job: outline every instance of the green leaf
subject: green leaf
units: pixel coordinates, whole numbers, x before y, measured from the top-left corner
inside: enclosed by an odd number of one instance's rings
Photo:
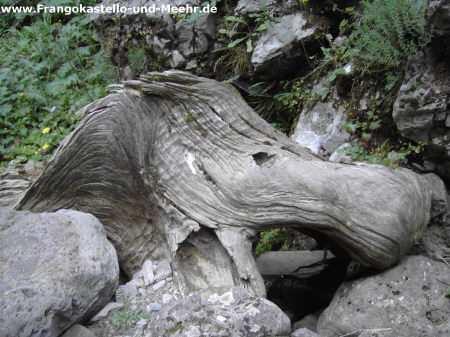
[[[245,20],[243,18],[235,16],[227,16],[223,19],[225,19],[225,21],[229,22],[233,22],[238,23],[247,24]]]
[[[54,148],[67,133],[71,131],[77,121],[69,109],[77,109],[82,105],[105,94],[105,88],[110,81],[115,81],[114,69],[109,60],[99,49],[99,44],[94,29],[86,16],[60,17],[56,15],[51,17],[31,17],[26,25],[18,25],[19,29],[11,29],[2,36],[3,41],[0,45],[0,54],[2,65],[0,71],[0,137],[2,160],[38,158],[39,159],[50,154],[47,150],[41,153],[41,148],[45,143],[48,150]],[[43,127],[51,127],[51,133],[42,133]],[[75,5],[79,0],[63,0]],[[80,0],[86,3],[93,0]]]
[[[373,131],[374,130],[378,129],[381,125],[381,121],[379,120],[375,121],[374,121],[369,124],[369,129]]]
[[[264,22],[263,24],[259,25],[256,29],[257,32],[263,32],[267,30],[268,28],[268,22]]]
[[[234,40],[227,45],[227,49],[228,48],[230,49],[235,47],[247,39],[247,37],[241,37],[243,38],[239,38],[235,40]]]

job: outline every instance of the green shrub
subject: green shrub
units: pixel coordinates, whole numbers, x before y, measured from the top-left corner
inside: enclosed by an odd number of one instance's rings
[[[357,65],[364,70],[379,71],[397,67],[406,61],[409,56],[415,53],[418,49],[427,44],[429,40],[429,36],[426,31],[426,22],[425,17],[426,5],[426,1],[422,0],[365,0],[363,3],[363,9],[360,21],[350,37],[350,44],[349,55]]]
[[[53,17],[40,17],[30,25],[17,29],[13,28],[1,37],[0,52],[1,63],[0,72],[0,80],[2,84],[0,88],[0,162],[15,159],[22,161],[33,159],[39,160],[46,156],[74,126],[76,122],[75,111],[89,102],[104,95],[106,86],[110,82],[115,81],[115,72],[102,52],[87,17],[79,16],[73,17],[66,23],[52,21]]]
[[[247,15],[238,15],[225,16],[218,29],[218,41],[225,46],[214,51],[218,54],[214,67],[214,72],[221,71],[230,77],[243,74],[251,70],[250,56],[254,49],[255,44],[260,35],[266,31],[276,20],[266,8],[256,13],[251,13]]]
[[[377,164],[387,166],[392,168],[396,168],[402,165],[406,164],[408,156],[419,153],[423,150],[423,146],[420,144],[416,145],[410,144],[406,144],[402,146],[394,146],[387,141],[386,141],[379,146],[369,149],[365,148],[361,143],[356,143],[342,151],[349,156],[355,161],[367,162],[373,164]]]
[[[258,256],[265,252],[273,250],[277,246],[283,246],[287,244],[288,238],[288,234],[285,230],[280,228],[275,228],[277,229],[273,229],[262,231],[259,235],[259,240],[256,246],[255,250],[255,254]]]

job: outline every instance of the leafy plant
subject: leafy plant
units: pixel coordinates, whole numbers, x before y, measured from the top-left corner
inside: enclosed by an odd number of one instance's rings
[[[422,151],[423,145],[404,141],[393,126],[391,111],[396,94],[396,90],[402,81],[404,65],[409,57],[429,42],[429,36],[425,28],[425,18],[426,2],[422,0],[364,0],[361,15],[352,14],[356,19],[354,24],[350,24],[348,20],[341,20],[340,33],[350,35],[329,48],[323,48],[324,59],[322,65],[313,71],[327,73],[327,84],[335,84],[337,92],[345,92],[347,96],[342,98],[345,102],[348,122],[344,127],[353,137],[352,146],[345,151],[355,160],[376,163],[394,167],[404,164],[411,155]],[[376,97],[371,97],[368,101],[368,110],[360,108],[359,103],[368,92],[368,88],[373,88],[369,92],[378,92]]]
[[[218,57],[214,64],[213,68],[215,73],[221,72],[224,73],[230,73],[236,75],[247,73],[251,68],[250,60],[249,59],[249,55],[244,45],[240,45],[233,48],[226,49],[221,51],[222,55]]]
[[[426,22],[425,17],[426,1],[422,0],[365,0],[363,3],[363,9],[359,24],[350,36],[349,45],[349,55],[359,68],[365,71],[381,71],[394,68],[404,63],[407,58],[429,42],[429,35],[426,31]]]
[[[343,126],[346,131],[351,134],[358,134],[359,138],[360,139],[366,142],[370,141],[372,133],[373,132],[380,128],[382,124],[381,117],[373,111],[369,110],[364,116],[361,120],[354,120],[346,123]]]
[[[254,44],[256,40],[275,20],[267,9],[259,12],[249,14],[245,16],[232,15],[224,17],[222,25],[218,32],[218,40],[226,46],[214,51],[222,54],[218,57],[214,67],[216,71],[220,67],[233,74],[238,75],[249,71],[251,67],[249,57],[254,48]]]
[[[287,108],[292,111],[298,111],[299,107],[300,107],[310,102],[315,101],[321,97],[326,96],[326,92],[322,92],[322,96],[318,93],[314,92],[305,86],[304,82],[301,80],[291,82],[287,82],[285,91],[283,91],[275,95],[275,99],[277,100]]]
[[[397,167],[406,163],[409,156],[413,154],[419,154],[423,149],[423,144],[416,144],[406,141],[404,142],[396,137],[393,140],[385,139],[381,143],[376,134],[383,130],[383,123],[382,116],[373,110],[369,110],[360,117],[354,117],[342,126],[348,133],[354,136],[354,140],[351,146],[344,149],[345,154],[350,155],[353,160],[367,162],[375,164],[380,164],[391,167]]]
[[[29,159],[39,160],[44,158],[74,126],[77,120],[74,112],[84,105],[106,93],[106,85],[116,79],[114,70],[103,53],[88,18],[80,16],[73,17],[67,23],[55,22],[48,15],[35,20],[31,25],[11,29],[3,36],[0,46],[0,56],[2,60],[0,71],[0,80],[3,84],[0,88],[0,162],[15,159],[21,161]]]
[[[224,27],[218,30],[220,35],[228,41],[226,48],[230,49],[242,44],[246,44],[246,50],[250,53],[253,49],[253,39],[258,37],[263,32],[267,30],[269,26],[274,20],[267,9],[259,12],[248,14],[248,16],[226,16],[224,19]]]
[[[114,312],[111,317],[111,322],[114,327],[119,329],[128,328],[133,326],[140,320],[144,319],[149,319],[149,314],[143,311],[130,309],[127,305],[119,310]]]
[[[335,69],[340,68],[349,63],[353,63],[357,71],[364,74],[376,73],[388,71],[400,71],[399,67],[405,64],[407,59],[430,41],[430,34],[427,32],[425,14],[427,2],[423,0],[363,0],[361,14],[352,13],[355,23],[351,25],[347,19],[342,20],[339,27],[341,34],[350,34],[348,38],[341,44],[322,49],[324,56],[324,63],[333,64]]]
[[[283,246],[288,240],[288,235],[286,231],[280,228],[275,228],[277,229],[273,229],[262,231],[259,235],[259,240],[256,246],[255,251],[256,255],[259,256],[265,252],[273,250],[277,246]]]
[[[344,149],[345,154],[350,155],[353,160],[366,162],[374,164],[378,164],[394,168],[406,163],[408,156],[414,153],[419,153],[424,149],[422,144],[415,145],[411,144],[406,144],[398,148],[392,145],[389,141],[385,141],[380,146],[368,149],[362,143],[356,143],[349,147]]]

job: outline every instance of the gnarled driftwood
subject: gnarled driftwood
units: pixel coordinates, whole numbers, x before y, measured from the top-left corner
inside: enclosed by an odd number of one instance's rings
[[[122,268],[130,274],[147,258],[170,260],[176,275],[188,289],[227,283],[245,283],[261,295],[266,291],[252,256],[250,238],[256,231],[275,226],[294,226],[311,235],[327,239],[356,260],[368,266],[383,269],[395,264],[408,249],[436,212],[436,206],[445,205],[446,194],[442,182],[433,175],[421,176],[408,170],[366,165],[344,165],[324,161],[294,143],[259,117],[230,85],[176,71],[150,73],[139,80],[126,82],[112,94],[90,105],[80,125],[62,144],[47,168],[18,204],[17,208],[38,211],[72,208],[95,214],[104,224],[110,238],[117,248]]]

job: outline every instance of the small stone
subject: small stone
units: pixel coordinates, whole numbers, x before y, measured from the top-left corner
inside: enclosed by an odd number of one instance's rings
[[[163,304],[166,304],[172,301],[173,300],[173,296],[169,294],[163,294],[162,299]]]
[[[343,69],[344,69],[345,74],[347,75],[351,74],[353,69],[353,65],[350,63],[349,63],[345,65]]]
[[[445,126],[450,128],[450,115],[447,115],[445,122]]]
[[[188,70],[192,70],[198,67],[198,65],[197,60],[193,59],[194,60],[189,61],[186,66],[185,69]]]
[[[153,290],[157,290],[165,286],[166,281],[164,280],[162,280],[158,282],[153,285]]]
[[[365,97],[361,99],[359,103],[361,111],[362,110],[367,110],[369,105],[367,97]]]
[[[255,333],[256,333],[262,328],[258,325],[255,325],[250,328],[250,332]]]
[[[145,284],[144,279],[142,273],[142,271],[138,271],[140,272],[134,276],[136,277],[132,279],[129,283],[133,284],[136,288],[141,288],[145,287]]]
[[[219,315],[215,318],[220,322],[223,323],[228,319],[226,317]]]
[[[153,283],[155,278],[153,270],[153,264],[151,260],[146,260],[143,265],[141,271],[145,287]]]
[[[136,324],[137,327],[140,328],[144,327],[148,322],[148,321],[144,319],[140,319]]]
[[[160,311],[162,306],[160,305],[162,304],[156,303],[151,303],[147,306],[147,310],[152,312],[156,312]]]
[[[182,66],[185,62],[186,61],[182,54],[177,50],[175,50],[172,52],[172,56],[170,62],[171,67],[176,68],[178,68]]]

